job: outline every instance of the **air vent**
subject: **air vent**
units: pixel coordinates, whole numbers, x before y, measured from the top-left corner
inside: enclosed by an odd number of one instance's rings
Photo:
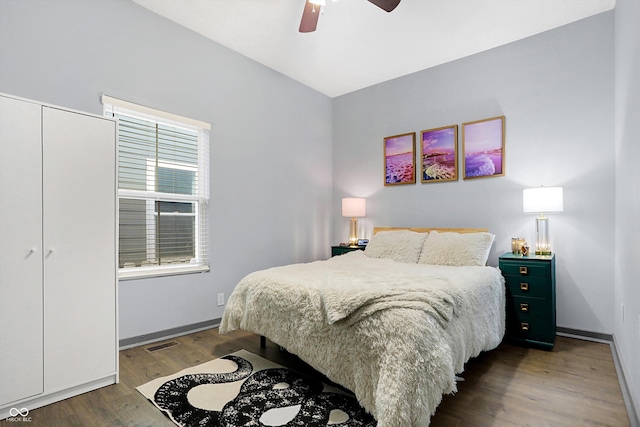
[[[166,349],[174,346],[179,345],[179,343],[175,341],[168,341],[170,342],[166,342],[149,347],[145,348],[146,351],[152,353],[150,352],[154,352]]]

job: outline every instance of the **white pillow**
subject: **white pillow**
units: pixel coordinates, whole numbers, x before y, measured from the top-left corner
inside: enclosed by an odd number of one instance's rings
[[[423,248],[427,233],[419,233],[408,230],[396,230],[392,231],[381,231],[375,234],[367,245],[365,250],[365,254],[373,258],[383,258],[406,263],[417,263]]]
[[[442,265],[453,266],[482,266],[486,265],[495,235],[486,232],[474,233],[455,233],[451,232],[439,233],[436,231],[431,231],[424,244],[419,260],[420,264]]]

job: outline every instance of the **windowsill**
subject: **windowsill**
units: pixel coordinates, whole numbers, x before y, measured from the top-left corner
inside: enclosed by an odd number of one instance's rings
[[[159,267],[144,267],[122,268],[118,270],[118,279],[122,281],[155,277],[160,277],[187,274],[208,272],[210,270],[209,266],[194,265],[194,266],[187,264],[183,265],[170,265]]]

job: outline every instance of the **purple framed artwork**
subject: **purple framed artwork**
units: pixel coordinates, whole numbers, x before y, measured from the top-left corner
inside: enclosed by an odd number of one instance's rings
[[[505,148],[505,116],[496,117],[462,124],[462,141],[463,159],[464,179],[470,179],[487,177],[504,176],[505,162],[504,152]]]
[[[453,181],[458,180],[457,167],[457,139],[458,125],[450,126],[421,131],[421,183],[427,183]]]
[[[411,184],[415,184],[416,180],[415,173],[415,150],[416,132],[402,134],[384,138],[384,155],[385,177],[385,186],[392,185]]]

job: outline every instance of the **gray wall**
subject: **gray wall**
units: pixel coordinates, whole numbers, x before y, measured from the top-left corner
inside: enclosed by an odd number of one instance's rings
[[[120,340],[222,317],[223,307],[217,307],[217,292],[229,295],[239,280],[248,272],[271,266],[312,260],[329,256],[331,209],[331,99],[253,61],[158,16],[127,0],[0,0],[0,91],[66,107],[101,114],[100,92],[155,108],[213,123],[211,135],[211,194],[210,213],[211,272],[153,279],[122,281],[119,286]]]
[[[640,240],[640,139],[640,81],[640,28],[640,0],[617,0],[615,10],[616,71],[615,75],[616,91],[616,146],[616,219],[615,308],[615,334],[634,400],[636,411],[640,411],[640,255],[638,247]]]
[[[557,322],[562,327],[605,333],[614,332],[614,203],[615,188],[614,115],[614,12],[608,12],[494,49],[336,98],[333,107],[333,160],[334,206],[338,206],[343,196],[367,197],[367,217],[360,220],[363,235],[370,234],[372,226],[486,227],[497,236],[489,262],[497,266],[497,257],[510,249],[510,237],[523,236],[531,243],[535,240],[535,216],[522,213],[522,189],[542,185],[564,187],[564,213],[550,216],[551,239],[557,258]],[[418,184],[384,187],[382,137],[415,131],[419,142],[421,130],[492,117],[506,115],[506,176],[442,183]],[[344,241],[348,233],[348,221],[334,208],[334,241]]]

